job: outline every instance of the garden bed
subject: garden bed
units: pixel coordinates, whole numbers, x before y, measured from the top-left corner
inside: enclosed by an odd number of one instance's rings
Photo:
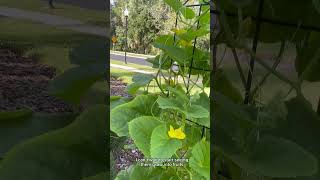
[[[110,80],[110,94],[111,96],[115,96],[128,97],[129,95],[125,90],[127,86],[127,84],[123,82],[118,78],[114,77],[111,77]]]
[[[112,154],[114,158],[114,163],[112,169],[114,169],[114,173],[118,173],[120,171],[128,168],[128,167],[136,162],[136,159],[142,158],[143,156],[141,152],[136,148],[134,147],[129,147],[134,144],[132,140],[130,139],[122,140],[124,139],[117,139],[114,146],[112,148]],[[126,91],[127,84],[121,81],[121,79],[115,77],[111,77],[110,80],[111,89],[110,90],[110,95],[113,96],[129,97],[129,95]],[[122,143],[126,145],[126,146],[131,148],[120,148]]]
[[[46,91],[48,86],[48,82],[55,77],[56,73],[56,69],[52,67],[38,63],[36,59],[37,58],[33,58],[20,56],[8,49],[0,49],[0,111],[16,110],[19,109],[28,108],[35,112],[45,112],[49,113],[62,112],[72,112],[72,106],[61,100],[49,95]]]

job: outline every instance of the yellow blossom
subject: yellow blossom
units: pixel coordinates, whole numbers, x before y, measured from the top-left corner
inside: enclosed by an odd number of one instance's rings
[[[178,29],[175,28],[171,30],[178,35],[185,34],[187,31],[184,29]]]
[[[186,135],[185,134],[182,130],[181,127],[175,130],[170,124],[170,130],[168,132],[169,137],[172,138],[181,139],[185,139]]]

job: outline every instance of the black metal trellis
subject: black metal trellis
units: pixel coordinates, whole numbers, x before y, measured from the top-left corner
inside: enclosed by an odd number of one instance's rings
[[[189,87],[192,70],[199,70],[204,71],[211,72],[211,70],[193,66],[194,56],[196,48],[197,40],[197,36],[194,40],[193,47],[193,51],[190,66],[189,64],[189,68],[188,77],[187,92],[189,91]],[[188,0],[187,0],[182,4],[186,7],[199,7],[199,12],[198,16],[200,16],[202,12],[202,7],[205,6],[210,6],[210,5],[209,1],[204,1],[204,3],[188,5],[186,4],[190,1]],[[202,127],[201,137],[203,138],[205,133],[206,128],[207,129],[209,130],[211,129],[207,127],[199,124],[198,123],[191,120],[187,119],[188,122],[191,122],[201,127]],[[176,16],[175,27],[176,29],[178,25],[178,16]],[[173,43],[175,44],[176,40],[176,33],[174,33],[174,39]],[[199,28],[200,20],[198,20],[197,23],[197,29]],[[173,60],[171,57],[170,66],[174,65],[173,64]],[[179,68],[179,65],[175,65],[178,66]],[[168,92],[167,97],[169,94]],[[170,84],[170,81],[169,82]]]
[[[315,26],[298,22],[292,23],[294,22],[288,22],[270,18],[263,17],[264,4],[264,0],[259,0],[256,14],[255,15],[249,14],[244,14],[243,17],[248,17],[249,15],[253,21],[254,19],[256,27],[256,30],[254,34],[252,46],[252,50],[255,54],[256,52],[259,39],[260,27],[262,23],[265,23],[277,26],[281,26],[291,28],[295,28],[299,27],[299,29],[307,31],[311,31],[320,32],[320,27]],[[253,74],[255,59],[251,56],[250,63],[250,68],[248,74],[247,79],[245,83],[246,84],[245,89],[245,97],[244,104],[248,104],[251,100],[251,89]],[[211,18],[215,15],[221,15],[221,11],[217,9],[212,5],[210,9]],[[228,17],[238,17],[238,14],[230,12],[224,12],[224,14]]]

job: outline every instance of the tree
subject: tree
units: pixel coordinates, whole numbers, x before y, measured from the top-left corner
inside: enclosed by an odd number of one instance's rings
[[[128,24],[128,50],[132,52],[138,53],[155,54],[156,50],[152,48],[152,43],[155,39],[157,35],[161,34],[166,33],[171,30],[174,24],[175,15],[166,7],[162,1],[154,0],[149,1],[143,0],[130,0],[126,1],[122,0],[115,1],[115,2],[111,12],[111,29],[112,35],[116,36],[118,40],[115,49],[120,50],[124,50],[125,46],[125,24],[123,15],[123,11],[127,5],[130,12]]]

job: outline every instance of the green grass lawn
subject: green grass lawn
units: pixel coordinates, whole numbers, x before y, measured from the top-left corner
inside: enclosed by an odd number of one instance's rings
[[[17,0],[1,0],[0,2],[0,6],[4,6],[13,8],[17,8],[27,10],[46,13],[55,15],[62,16],[78,20],[81,20],[82,22],[101,26],[106,27],[109,18],[107,17],[107,13],[103,11],[92,10],[64,4],[56,4],[57,9],[52,9],[48,8],[48,2],[44,0],[23,0],[25,1]]]

